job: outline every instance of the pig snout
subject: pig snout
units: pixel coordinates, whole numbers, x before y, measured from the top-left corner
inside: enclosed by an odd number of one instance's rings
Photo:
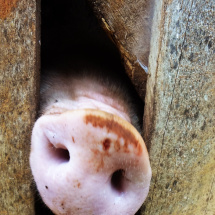
[[[30,160],[31,167],[34,178],[42,198],[48,207],[56,214],[78,214],[109,215],[133,215],[139,208],[148,194],[151,176],[151,170],[147,151],[143,140],[135,128],[129,123],[123,119],[115,115],[101,111],[88,109],[84,110],[77,110],[67,111],[61,114],[56,114],[44,115],[37,120],[34,127],[32,135],[32,144]]]

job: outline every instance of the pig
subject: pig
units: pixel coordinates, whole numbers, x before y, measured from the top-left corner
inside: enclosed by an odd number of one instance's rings
[[[134,125],[139,129],[135,104],[133,101],[131,86],[124,86],[125,82],[120,86],[121,82],[115,83],[113,77],[107,77],[111,74],[103,72],[101,77],[95,76],[91,72],[74,75],[64,74],[55,72],[42,86],[41,95],[41,116],[36,122],[32,134],[32,140],[30,162],[33,175],[42,199],[55,214],[124,214],[133,215],[138,209],[146,198],[149,188],[151,172],[148,155],[143,139],[137,130]]]
[[[71,34],[71,28],[60,28],[68,37],[58,41],[60,46],[55,50],[47,35],[54,35],[51,41],[55,41],[59,29],[49,28],[50,33],[45,29],[45,36],[42,35],[42,67],[39,116],[32,130],[30,164],[35,183],[42,199],[55,215],[82,215],[86,214],[99,215],[134,215],[147,197],[151,178],[151,171],[147,149],[141,135],[143,115],[143,103],[134,88],[130,80],[126,75],[118,53],[115,48],[98,26],[93,17],[88,25],[84,25],[84,30],[74,30],[74,26]],[[75,1],[71,4],[83,6],[82,1]],[[83,31],[87,39],[83,42]],[[94,29],[89,30],[89,25]]]

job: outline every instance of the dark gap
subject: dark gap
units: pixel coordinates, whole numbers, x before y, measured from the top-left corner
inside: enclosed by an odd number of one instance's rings
[[[141,211],[141,207],[135,214],[136,215],[142,215]]]
[[[116,47],[110,40],[106,34],[101,28],[96,18],[88,5],[86,0],[58,1],[54,0],[41,1],[42,21],[41,42],[41,59],[42,73],[47,68],[59,68],[63,70],[69,66],[73,69],[76,68],[86,68],[86,64],[100,64],[104,66],[110,67],[110,65],[120,67],[120,56]]]
[[[48,207],[43,202],[38,192],[39,191],[36,191],[35,198],[35,215],[54,215]]]

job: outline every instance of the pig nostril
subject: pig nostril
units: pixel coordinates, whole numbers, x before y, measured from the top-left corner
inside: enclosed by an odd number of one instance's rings
[[[56,149],[55,153],[59,160],[63,161],[61,162],[67,161],[71,160],[70,159],[69,151],[65,149],[57,148]]]
[[[121,169],[120,169],[116,171],[112,174],[111,180],[111,184],[112,188],[118,192],[119,193],[120,193],[124,192],[125,186],[124,187],[125,177],[125,171]]]
[[[52,155],[52,158],[56,161],[60,163],[68,162],[70,159],[70,155],[68,150],[63,147],[58,146],[58,148],[57,148],[50,143],[50,151]]]

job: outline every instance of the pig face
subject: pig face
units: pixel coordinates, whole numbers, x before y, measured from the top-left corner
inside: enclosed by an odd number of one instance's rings
[[[33,175],[39,192],[44,202],[55,214],[59,215],[63,214],[67,215],[74,214],[80,215],[84,214],[103,215],[117,214],[133,215],[140,207],[148,194],[151,176],[151,170],[147,150],[144,142],[137,129],[131,124],[135,124],[132,114],[136,110],[130,110],[132,107],[125,95],[124,88],[118,87],[104,86],[104,82],[95,78],[83,76],[82,77],[62,76],[60,73],[50,78],[49,83],[44,84],[42,94],[41,117],[37,120],[33,129],[32,136],[30,162]]]

